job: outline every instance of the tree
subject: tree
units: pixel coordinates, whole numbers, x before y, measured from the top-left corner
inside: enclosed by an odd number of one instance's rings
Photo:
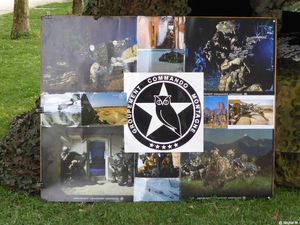
[[[82,14],[83,8],[83,4],[82,0],[73,0],[72,10],[72,14],[74,15],[78,15]]]
[[[29,17],[29,4],[28,0],[15,0],[14,3],[14,9],[13,24],[11,34],[11,39],[16,39],[22,36],[26,36],[29,35],[30,30]]]
[[[83,14],[86,15],[93,15],[96,19],[102,16],[133,16],[142,15],[146,16],[161,15],[168,15],[181,16],[188,15],[191,10],[188,4],[188,0],[116,0],[112,1],[102,0],[87,0],[85,8]]]

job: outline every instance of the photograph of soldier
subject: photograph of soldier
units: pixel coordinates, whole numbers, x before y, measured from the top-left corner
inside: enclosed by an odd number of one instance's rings
[[[41,115],[41,125],[45,127],[60,126],[65,126],[76,127],[80,125],[81,121],[81,94],[77,93],[73,93],[55,94],[41,93],[41,101],[40,106],[43,112]]]
[[[144,154],[137,154],[138,158],[136,160],[136,170],[135,177],[179,177],[180,155],[180,153],[146,153]]]
[[[123,91],[123,72],[136,72],[137,49],[136,30],[136,17],[102,17],[96,20],[92,17],[72,17],[58,16],[60,17],[42,18],[42,85],[41,87],[42,91],[50,93],[59,93],[79,91],[93,92],[106,91]]]
[[[135,178],[134,191],[134,200],[135,202],[146,201],[144,202],[151,201],[179,201],[179,196],[180,196],[179,192],[180,190],[179,185],[180,179],[178,178],[143,178],[137,177],[139,178]]]
[[[268,197],[272,196],[273,174],[273,140],[273,130],[249,130],[205,129],[204,153],[182,153],[181,158],[181,178],[180,182],[181,198],[187,198],[194,197],[199,199],[212,196],[225,197]]]
[[[205,78],[204,89],[208,92],[263,92],[274,93],[274,38],[275,36],[274,31],[275,21],[272,19],[246,19],[248,18],[227,20],[220,18],[208,18],[204,19],[195,17],[186,19],[185,30],[186,55],[185,68],[185,72],[204,72]]]
[[[137,27],[138,31],[137,35],[138,49],[184,49],[184,25],[185,19],[184,17],[164,16],[159,17],[159,16],[152,17],[138,16],[137,19]]]
[[[61,154],[61,182],[68,185],[76,185],[76,182],[81,182],[85,180],[86,176],[86,170],[85,166],[86,162],[86,153],[84,152],[81,154],[75,151],[71,151],[70,147],[64,146],[63,146]],[[60,138],[63,139],[63,137]]]
[[[74,128],[60,127],[42,128],[42,170],[43,181],[42,198],[49,201],[98,201],[104,200],[123,201],[132,201],[133,197],[134,171],[134,153],[124,153],[123,140],[123,127],[112,126],[108,127],[107,126],[99,128],[94,127],[84,128]]]
[[[117,183],[121,186],[125,185],[129,186],[133,186],[134,180],[134,154],[130,153],[125,153],[124,151],[124,147],[122,147],[120,151],[120,152],[114,154],[112,158],[112,162],[108,165],[112,171],[112,181],[110,182]]]
[[[227,96],[204,96],[204,128],[227,128],[227,124],[228,100]]]
[[[82,105],[82,110],[81,114],[82,116],[82,120],[81,125],[86,126],[112,125],[123,125],[127,123],[127,105],[126,94],[123,92],[96,92],[92,93],[83,93],[81,101]]]
[[[274,96],[229,96],[228,102],[229,106],[229,128],[241,128],[241,126],[248,128],[274,128]]]

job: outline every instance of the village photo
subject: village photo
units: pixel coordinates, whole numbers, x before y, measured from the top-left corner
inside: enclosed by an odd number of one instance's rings
[[[134,177],[134,153],[124,153],[123,142],[123,128],[120,126],[111,127],[93,128],[66,128],[60,127],[42,128],[43,137],[42,142],[42,154],[43,158],[42,165],[42,173],[43,181],[42,198],[49,201],[95,201],[99,200],[128,201],[132,201]]]
[[[138,49],[184,49],[184,25],[185,19],[184,17],[164,16],[159,17],[157,16],[153,17],[137,16],[137,28],[139,32],[137,33]]]

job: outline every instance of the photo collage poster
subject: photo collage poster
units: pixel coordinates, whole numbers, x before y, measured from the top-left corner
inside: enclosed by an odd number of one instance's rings
[[[235,197],[271,197],[273,192],[273,149],[275,74],[275,21],[271,19],[249,18],[208,18],[163,16],[150,17],[140,16],[136,17],[105,17],[95,20],[90,17],[44,17],[42,21],[42,82],[41,105],[43,112],[41,117],[42,133],[42,198],[49,201],[177,201],[190,198],[201,199],[213,196],[228,198]]]

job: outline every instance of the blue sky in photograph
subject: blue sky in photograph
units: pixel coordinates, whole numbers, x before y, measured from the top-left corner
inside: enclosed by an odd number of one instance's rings
[[[246,99],[242,99],[242,102],[250,104],[253,103],[251,104],[264,105],[273,105],[273,100],[271,99],[248,99],[250,100]]]
[[[272,139],[273,135],[273,130],[271,129],[237,129],[239,130],[234,129],[230,130],[231,129],[204,129],[204,140],[207,141],[213,142],[217,144],[231,143],[245,136],[248,136],[256,140],[259,139]]]
[[[123,106],[127,106],[126,94],[125,93],[115,92],[102,92],[100,93],[88,93],[86,94],[93,108],[94,107],[108,107]]]
[[[210,108],[208,109],[214,110],[219,102],[223,102],[226,110],[228,109],[228,100],[227,96],[204,96],[204,107],[206,108]]]

